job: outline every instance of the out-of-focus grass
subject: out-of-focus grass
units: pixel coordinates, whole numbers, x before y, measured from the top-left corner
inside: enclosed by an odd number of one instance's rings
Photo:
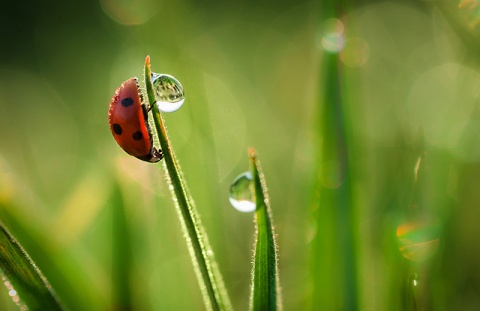
[[[186,102],[180,110],[165,116],[169,133],[208,232],[235,309],[248,308],[252,227],[250,215],[240,215],[228,205],[227,194],[230,182],[243,165],[244,150],[253,144],[258,149],[269,184],[269,193],[275,212],[285,310],[295,309],[311,300],[313,276],[307,265],[314,237],[333,244],[339,237],[316,226],[310,213],[318,177],[316,158],[318,138],[314,121],[321,108],[318,100],[326,90],[319,85],[323,29],[317,2],[207,2],[181,1],[160,3],[149,20],[139,25],[122,25],[108,16],[97,1],[75,3],[55,1],[24,4],[13,1],[3,3],[0,12],[5,27],[0,29],[5,49],[0,49],[0,218],[25,247],[68,307],[73,310],[108,310],[112,285],[110,279],[112,204],[108,199],[110,186],[120,179],[132,235],[132,303],[143,310],[169,309],[194,309],[203,304],[166,184],[160,183],[163,172],[123,154],[110,136],[107,123],[107,106],[115,88],[128,77],[139,74],[146,53],[155,58],[157,68],[178,78],[187,92]],[[478,308],[480,280],[477,221],[479,163],[478,60],[474,42],[465,41],[443,11],[430,3],[414,1],[365,1],[349,9],[346,50],[340,56],[346,92],[344,110],[353,181],[352,188],[356,218],[353,230],[357,273],[356,292],[360,308],[396,310],[404,304],[404,285],[415,270],[437,310]],[[395,231],[404,214],[416,157],[412,150],[419,128],[423,128],[427,153],[424,207],[440,221],[439,249],[423,264],[412,263],[401,256]],[[463,17],[456,2],[446,10]],[[190,291],[189,300],[175,293]],[[109,1],[113,8],[119,9],[119,2]]]
[[[54,310],[64,310],[62,306],[48,282],[22,246],[18,242],[8,231],[4,226],[0,224],[0,263],[2,280],[14,302],[22,309],[26,306],[31,310],[41,310],[45,309]]]

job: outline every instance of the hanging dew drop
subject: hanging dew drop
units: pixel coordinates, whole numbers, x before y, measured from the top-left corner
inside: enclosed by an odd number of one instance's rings
[[[244,172],[235,178],[232,183],[230,187],[229,194],[229,200],[232,206],[237,210],[241,212],[251,212],[255,211],[256,207],[254,196],[254,186],[252,178],[252,174],[249,172]]]
[[[155,97],[157,102],[156,103],[159,109],[164,112],[171,112],[175,111],[180,108],[183,104],[185,100],[185,94],[182,86],[180,82],[172,76],[165,74],[152,73],[151,78],[154,90]]]

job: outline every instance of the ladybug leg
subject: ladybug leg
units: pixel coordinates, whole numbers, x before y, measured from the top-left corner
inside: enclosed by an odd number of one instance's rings
[[[135,156],[139,159],[148,162],[152,163],[156,163],[163,159],[163,153],[161,149],[157,149],[154,147],[152,147],[151,152],[144,156]]]
[[[152,149],[152,153],[154,157],[158,159],[159,162],[164,157],[163,152],[161,149],[158,149],[154,147]]]
[[[151,109],[151,108],[149,105],[148,108],[146,104],[142,104],[141,106],[143,111],[144,119],[147,120],[148,120],[148,113]]]
[[[152,106],[144,104],[143,105],[143,109],[145,114],[146,114],[152,110]]]

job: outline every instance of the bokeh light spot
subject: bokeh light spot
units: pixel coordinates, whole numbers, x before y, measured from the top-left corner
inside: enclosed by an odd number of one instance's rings
[[[396,234],[399,244],[400,251],[405,258],[411,261],[419,262],[424,261],[432,257],[438,248],[440,240],[439,235],[439,225],[438,221],[430,219],[423,219],[413,219],[400,223],[397,227]]]
[[[453,131],[460,125],[466,123],[471,116],[473,109],[479,97],[478,85],[480,84],[480,75],[471,69],[458,64],[449,63],[438,66],[428,70],[421,74],[413,82],[408,95],[406,105],[406,124],[409,124],[412,131],[416,131],[419,127],[424,128],[425,138],[428,143],[445,148],[449,148],[453,146],[457,147],[452,136]]]
[[[146,22],[155,14],[158,7],[157,2],[150,0],[100,0],[101,6],[106,15],[116,22],[123,25],[136,25],[143,24]]]
[[[345,42],[345,47],[340,54],[340,58],[342,62],[346,65],[350,67],[360,67],[364,65],[368,60],[370,53],[370,48],[366,41],[357,37],[350,38]]]
[[[319,170],[319,179],[321,184],[326,188],[331,189],[335,189],[340,187],[343,183],[345,178],[341,163],[336,160],[325,161],[320,167]]]
[[[329,52],[336,53],[340,51],[344,48],[345,44],[344,31],[344,24],[338,19],[332,18],[324,21],[322,26],[322,30],[321,45],[323,49]]]

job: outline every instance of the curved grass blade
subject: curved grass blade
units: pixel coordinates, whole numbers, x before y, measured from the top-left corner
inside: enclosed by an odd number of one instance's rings
[[[200,286],[204,300],[207,309],[216,310],[232,310],[231,304],[218,268],[204,228],[201,223],[200,218],[189,193],[184,179],[167,135],[166,129],[155,99],[151,78],[150,57],[147,56],[145,62],[145,81],[148,98],[159,140],[161,148],[164,154],[164,164],[167,173],[167,177],[177,209],[194,267]]]
[[[252,273],[252,290],[250,302],[250,310],[281,310],[281,302],[279,281],[278,268],[278,256],[273,225],[272,216],[265,180],[259,161],[254,150],[250,149],[250,156],[252,177],[254,185],[254,189],[256,206],[255,216],[256,228],[256,242],[254,256],[254,265]]]
[[[7,230],[1,223],[0,226],[0,269],[3,274],[3,281],[9,291],[9,295],[11,295],[14,300],[21,299],[20,305],[25,305],[30,310],[49,310],[53,311],[60,310],[64,310],[54,294],[53,290],[48,282],[23,248],[18,242]],[[19,296],[15,298],[15,293]]]

